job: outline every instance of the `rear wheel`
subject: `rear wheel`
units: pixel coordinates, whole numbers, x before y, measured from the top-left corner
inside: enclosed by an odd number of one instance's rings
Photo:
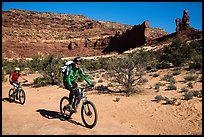
[[[18,93],[18,97],[21,104],[23,105],[25,102],[26,96],[25,98],[25,93],[23,89],[21,89]]]
[[[70,110],[68,106],[69,104],[69,98],[66,96],[64,96],[60,101],[60,112],[63,116],[67,116],[72,117],[70,116],[74,113],[72,112],[70,112]]]
[[[9,92],[9,98],[11,102],[15,101],[15,98],[14,93],[15,89],[10,89]]]
[[[90,101],[86,101],[86,103],[85,101],[83,105],[82,103],[81,114],[82,120],[86,127],[91,128],[92,128],[96,125],[98,118],[97,111],[95,105]]]

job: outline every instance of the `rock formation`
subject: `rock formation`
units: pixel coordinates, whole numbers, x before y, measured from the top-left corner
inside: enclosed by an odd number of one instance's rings
[[[182,20],[181,22],[180,18],[178,18],[175,20],[176,24],[176,32],[179,33],[179,31],[184,30],[188,30],[190,27],[190,16],[188,14],[188,10],[184,10],[183,13]]]
[[[181,22],[180,18],[178,18],[175,20],[176,24],[176,32],[178,33],[180,31],[181,27]]]
[[[108,43],[108,45],[104,50],[104,52],[109,52],[116,51],[120,53],[121,52],[123,52],[132,48],[138,47],[144,45],[150,38],[150,30],[149,21],[147,20],[142,23],[143,24],[133,26],[133,28],[131,29],[125,30],[127,31],[121,34],[117,34],[113,37],[111,37]]]
[[[76,56],[89,56],[105,54],[104,49],[112,49],[109,51],[124,51],[130,48],[134,48],[141,45],[149,39],[161,37],[167,34],[166,32],[158,28],[149,28],[149,22],[145,21],[142,25],[138,25],[132,26],[114,22],[102,21],[98,21],[90,19],[82,15],[60,14],[45,12],[38,12],[22,10],[12,9],[7,11],[2,11],[2,57],[15,58],[31,58],[35,56],[39,55],[43,56],[51,53],[55,55],[59,55],[63,57]]]
[[[188,10],[184,10],[183,12],[182,23],[182,29],[185,30],[189,29],[190,25],[190,20],[189,22],[190,18],[188,14]]]

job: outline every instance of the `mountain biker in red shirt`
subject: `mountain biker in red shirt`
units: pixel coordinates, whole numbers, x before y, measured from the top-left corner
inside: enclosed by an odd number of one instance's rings
[[[14,83],[18,83],[18,80],[20,76],[23,80],[27,81],[23,76],[22,78],[22,74],[20,72],[20,68],[15,68],[14,72],[11,72],[9,76],[9,81],[12,86],[13,84]]]

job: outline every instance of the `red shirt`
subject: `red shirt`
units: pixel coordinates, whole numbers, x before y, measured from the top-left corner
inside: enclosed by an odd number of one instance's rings
[[[18,82],[18,80],[19,76],[23,76],[22,75],[21,73],[12,72],[10,75],[12,78],[11,77],[12,81],[14,81]]]

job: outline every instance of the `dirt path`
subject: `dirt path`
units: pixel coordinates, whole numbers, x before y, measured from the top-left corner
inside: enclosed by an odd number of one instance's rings
[[[88,99],[92,101],[96,106],[98,113],[98,121],[96,126],[92,129],[85,128],[81,118],[80,111],[72,116],[72,119],[68,120],[64,120],[60,118],[59,102],[62,97],[68,94],[67,90],[54,86],[50,86],[38,88],[23,87],[26,92],[26,101],[24,105],[21,105],[17,103],[11,103],[7,101],[8,95],[8,91],[11,87],[8,82],[2,84],[2,135],[23,135],[27,134],[36,135],[65,135],[80,134],[93,135],[117,135],[125,134],[148,135],[157,135],[161,134],[165,135],[170,134],[182,134],[186,135],[191,134],[202,134],[202,101],[198,97],[188,101],[183,101],[180,106],[164,105],[152,101],[157,93],[151,89],[146,89],[144,93],[135,95],[128,97],[120,96],[120,102],[115,102],[115,95],[94,93],[94,92],[87,93]],[[39,75],[33,74],[29,74],[31,75],[25,76],[30,82]],[[171,95],[175,95],[177,91],[164,91]]]

